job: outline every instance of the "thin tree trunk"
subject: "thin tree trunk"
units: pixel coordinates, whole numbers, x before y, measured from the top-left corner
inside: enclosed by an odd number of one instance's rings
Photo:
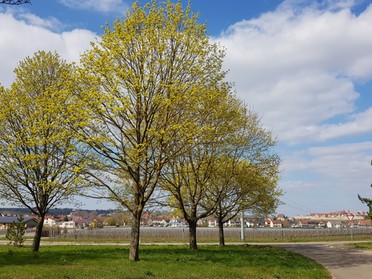
[[[195,221],[189,221],[189,240],[190,250],[197,250],[197,246],[196,231],[197,225]]]
[[[219,236],[219,245],[221,246],[225,246],[224,231],[223,225],[224,225],[222,218],[222,217],[219,216],[218,219]]]
[[[40,216],[38,216],[37,222],[36,229],[33,241],[32,250],[34,252],[38,252],[39,250],[42,233],[43,225],[45,216],[44,214]]]
[[[141,213],[137,213],[135,214],[134,214],[132,219],[131,236],[130,251],[129,256],[129,260],[134,261],[139,261],[139,249],[140,231],[140,227]]]

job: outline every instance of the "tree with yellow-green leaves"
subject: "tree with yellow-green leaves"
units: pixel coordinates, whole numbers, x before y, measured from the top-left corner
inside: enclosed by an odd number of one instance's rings
[[[203,132],[194,134],[194,138],[184,146],[185,150],[177,156],[171,158],[164,169],[161,184],[163,189],[171,193],[168,205],[175,208],[183,215],[189,226],[189,233],[190,249],[197,250],[196,234],[197,222],[201,219],[211,215],[215,215],[221,226],[242,210],[264,208],[269,211],[275,208],[279,192],[276,188],[278,165],[279,161],[277,156],[269,150],[276,144],[271,134],[260,126],[258,116],[254,113],[247,111],[243,103],[230,93],[231,88],[227,84],[214,89],[202,109],[207,113],[199,112],[194,120]],[[220,230],[222,245],[224,245],[223,226]],[[270,168],[264,164],[270,164]]]
[[[229,129],[228,124],[228,120],[221,114],[227,112],[222,110],[218,103],[223,103],[223,97],[217,98],[217,94],[213,94],[214,98],[209,99],[210,108],[215,108],[215,111],[208,109],[208,105],[202,106],[207,113],[197,113],[198,117],[193,120],[202,128],[203,132],[197,133],[187,143],[183,145],[183,151],[169,159],[163,170],[161,178],[161,185],[163,189],[171,194],[167,202],[168,206],[176,209],[181,214],[188,224],[189,230],[189,246],[191,250],[197,250],[197,241],[196,237],[197,223],[200,219],[204,218],[212,214],[215,209],[216,203],[207,199],[208,190],[211,186],[213,174],[218,171],[221,165],[219,159],[220,149]]]
[[[72,196],[80,184],[79,175],[85,163],[86,158],[73,132],[69,127],[75,122],[80,123],[72,93],[74,87],[72,66],[68,64],[55,53],[40,51],[22,61],[15,70],[16,77],[10,89],[1,88],[0,101],[0,197],[8,203],[24,206],[37,216],[37,225],[32,247],[33,251],[37,252],[39,248],[44,219],[49,209]]]
[[[95,152],[96,160],[92,162],[88,180],[95,187],[84,194],[92,197],[109,199],[128,209],[132,216],[131,240],[129,259],[135,261],[139,260],[139,244],[141,216],[146,205],[156,188],[165,163],[180,153],[192,138],[203,129],[195,119],[203,116],[198,113],[206,114],[214,107],[208,107],[205,100],[214,98],[214,90],[226,75],[221,69],[224,53],[217,45],[211,43],[203,24],[198,24],[198,15],[191,13],[190,6],[183,8],[180,2],[175,4],[168,1],[161,3],[154,1],[142,6],[136,1],[123,20],[117,19],[112,26],[107,26],[100,42],[92,43],[92,49],[82,56],[80,76],[81,84],[79,96],[86,113],[86,123],[82,123],[80,134]]]
[[[278,205],[281,192],[277,187],[277,183],[279,178],[279,169],[280,159],[274,151],[276,140],[269,131],[262,127],[258,115],[251,111],[247,110],[242,102],[236,101],[228,106],[234,107],[241,112],[238,116],[234,117],[235,126],[225,138],[220,149],[218,160],[220,167],[213,173],[211,185],[208,188],[206,196],[207,205],[211,204],[216,205],[213,214],[217,220],[219,228],[220,245],[224,247],[224,234],[223,227],[225,223],[234,218],[239,212],[246,211],[268,214],[274,211]]]
[[[219,231],[219,242],[220,246],[225,246],[224,233],[224,225],[242,212],[248,212],[252,214],[258,214],[267,215],[274,212],[280,201],[281,191],[277,188],[278,176],[279,158],[274,154],[266,154],[266,158],[261,158],[261,160],[251,162],[246,159],[226,158],[223,163],[224,167],[214,174],[214,181],[212,187],[209,188],[208,201],[217,203],[213,215],[217,220]]]

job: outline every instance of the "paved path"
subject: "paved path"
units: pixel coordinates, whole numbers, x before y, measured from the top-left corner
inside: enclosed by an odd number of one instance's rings
[[[347,247],[344,242],[331,243],[305,243],[297,244],[293,243],[279,244],[273,244],[273,246],[281,247],[290,251],[302,254],[307,257],[313,259],[327,268],[335,279],[372,279],[372,250],[365,250]]]

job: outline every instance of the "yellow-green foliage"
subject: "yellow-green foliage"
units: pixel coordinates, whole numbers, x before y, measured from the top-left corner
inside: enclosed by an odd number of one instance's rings
[[[29,57],[19,63],[18,67],[14,70],[16,77],[10,89],[5,89],[0,96],[0,190],[1,196],[11,202],[26,206],[33,210],[35,214],[45,214],[48,208],[52,206],[60,200],[73,194],[76,187],[79,170],[84,164],[77,156],[77,143],[73,133],[69,128],[76,119],[77,108],[73,98],[73,67],[61,59],[58,54],[40,51]]]
[[[96,167],[102,172],[96,184],[102,186],[104,195],[122,204],[133,212],[140,211],[153,192],[164,164],[168,159],[177,155],[186,146],[190,147],[195,140],[198,134],[206,134],[211,128],[202,120],[226,94],[224,87],[230,87],[222,81],[226,73],[221,68],[224,55],[224,51],[210,41],[206,34],[204,25],[198,23],[198,15],[190,13],[190,5],[184,9],[180,3],[153,1],[143,6],[136,1],[127,13],[125,19],[119,19],[106,27],[101,41],[92,44],[92,49],[84,54],[81,60],[80,77],[83,85],[80,92],[80,98],[89,110],[90,122],[82,131],[86,141],[94,148],[98,156]]]
[[[226,85],[221,87],[211,95],[206,95],[206,100],[195,121],[198,127],[202,128],[203,133],[195,133],[193,139],[183,148],[183,152],[169,160],[162,177],[162,186],[173,194],[169,201],[170,206],[175,207],[181,212],[188,221],[195,220],[206,217],[217,209],[225,216],[234,217],[240,210],[253,209],[269,212],[276,208],[280,192],[277,188],[277,183],[279,160],[276,154],[272,151],[275,141],[270,132],[262,128],[257,114],[247,110],[242,102],[230,93],[230,87]]]

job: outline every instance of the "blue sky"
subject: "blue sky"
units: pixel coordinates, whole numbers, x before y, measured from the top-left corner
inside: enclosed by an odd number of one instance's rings
[[[207,31],[213,41],[221,43],[227,50],[224,67],[229,70],[228,79],[235,83],[237,94],[262,117],[263,126],[271,130],[278,139],[277,151],[282,159],[280,187],[284,191],[283,203],[276,211],[290,215],[340,210],[363,211],[368,210],[357,198],[357,194],[371,198],[372,168],[370,163],[372,156],[372,1],[356,0],[327,0],[323,1],[289,0],[236,0],[232,1],[214,0],[193,0],[192,9],[200,12],[200,22],[207,22]],[[124,16],[124,11],[134,1],[120,0],[52,0],[48,1],[32,0],[32,5],[10,6],[0,4],[0,82],[8,88],[13,79],[12,71],[19,61],[41,49],[56,51],[68,61],[78,61],[80,54],[89,48],[90,43],[99,37],[106,22],[110,24],[115,18]],[[114,208],[113,204],[103,203],[96,205],[90,200],[84,207]]]

